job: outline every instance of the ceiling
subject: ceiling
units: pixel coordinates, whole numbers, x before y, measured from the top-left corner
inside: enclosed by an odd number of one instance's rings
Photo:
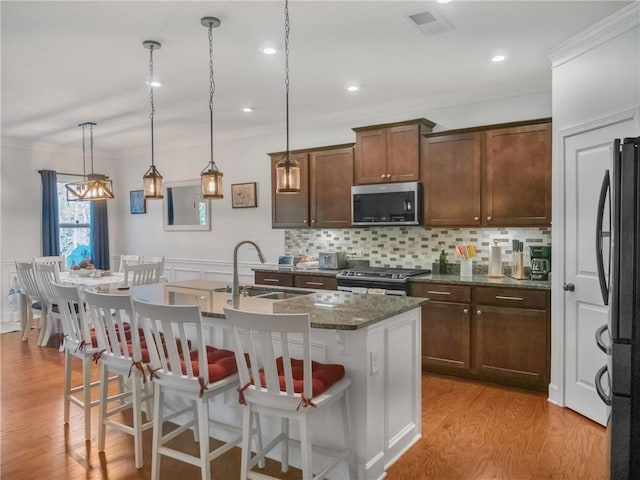
[[[80,142],[79,122],[96,121],[96,148],[117,151],[148,147],[149,135],[148,51],[141,44],[150,38],[163,44],[154,54],[154,69],[164,85],[155,90],[156,138],[162,137],[162,142],[208,142],[209,126],[208,93],[208,32],[200,23],[201,16],[218,16],[223,24],[214,30],[215,108],[215,135],[230,136],[255,131],[284,132],[284,1],[224,1],[190,2],[142,1],[108,2],[93,1],[45,2],[0,1],[2,54],[2,135],[9,138],[73,146]],[[349,112],[413,102],[442,106],[529,93],[548,92],[551,88],[549,50],[630,2],[602,1],[453,1],[447,5],[429,1],[291,1],[290,75],[291,79],[291,122],[310,124],[349,117]],[[426,26],[447,29],[438,33],[420,30],[407,16],[428,11],[437,21]],[[279,52],[268,57],[259,50],[266,44],[274,44]],[[506,53],[507,61],[495,65],[490,60],[494,53]],[[345,85],[355,81],[361,88],[357,93],[346,92]],[[251,114],[241,112],[244,105],[255,108]]]

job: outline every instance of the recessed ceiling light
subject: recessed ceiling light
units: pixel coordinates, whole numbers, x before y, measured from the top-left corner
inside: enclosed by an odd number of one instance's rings
[[[506,60],[506,56],[504,55],[500,55],[500,54],[492,57],[492,62],[497,63],[502,62]]]
[[[250,113],[253,112],[253,108],[249,107],[244,107],[243,106],[242,111],[246,113]]]
[[[161,87],[162,85],[162,83],[158,80],[153,80],[151,81],[146,81],[146,84],[150,86],[151,87]]]
[[[271,47],[266,47],[262,49],[263,53],[269,55],[273,55],[277,53],[277,51],[275,48]]]
[[[446,4],[451,2],[451,0],[435,0],[438,2],[436,3],[442,4]]]
[[[359,90],[359,86],[355,85],[350,85],[346,87],[347,91],[351,92],[355,92]]]

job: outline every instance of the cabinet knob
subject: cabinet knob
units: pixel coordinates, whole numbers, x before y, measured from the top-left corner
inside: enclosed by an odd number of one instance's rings
[[[386,174],[386,178],[388,179],[391,178],[391,174]]]
[[[465,314],[469,313],[469,312],[467,308],[466,308],[464,309],[463,310],[464,315]]]
[[[477,315],[481,315],[482,314],[481,310],[478,309],[476,313]]]
[[[381,179],[385,179],[386,175],[384,174],[382,174],[381,177]]]
[[[490,221],[492,220],[492,216],[487,216],[487,220]]]
[[[474,221],[479,221],[479,217],[477,216],[475,216],[474,219]]]
[[[316,221],[317,220],[313,219],[312,218],[311,223],[315,223]]]

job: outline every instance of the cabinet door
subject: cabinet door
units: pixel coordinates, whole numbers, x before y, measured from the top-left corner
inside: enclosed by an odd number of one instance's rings
[[[441,370],[440,366],[446,369],[466,370],[470,369],[470,308],[468,304],[464,304],[430,301],[423,305],[422,310],[422,362],[424,370]]]
[[[356,133],[355,161],[354,168],[354,180],[356,185],[381,183],[386,181],[386,162],[387,142],[386,129],[363,130]]]
[[[393,182],[400,182],[417,181],[419,178],[419,153],[420,149],[419,126],[418,124],[391,127],[387,129],[386,154],[386,181]]]
[[[486,226],[550,225],[551,215],[551,123],[486,131],[485,185],[484,189],[483,214]]]
[[[275,166],[282,159],[282,155],[275,155],[271,157],[272,195],[272,228],[303,227],[309,226],[309,183],[308,164],[307,153],[304,154],[294,154],[293,157],[299,162],[301,171],[301,192],[298,194],[276,194],[276,173]]]
[[[425,226],[479,226],[481,222],[481,177],[482,133],[471,133],[422,138],[420,174],[423,183],[424,213],[423,217]]]
[[[311,227],[336,228],[345,228],[351,226],[351,187],[353,183],[353,166],[354,158],[353,147],[309,153],[310,181],[310,209]]]
[[[549,380],[548,345],[548,327],[547,312],[544,310],[477,305],[475,315],[475,339],[474,369],[498,381],[508,381],[528,385],[547,385]]]

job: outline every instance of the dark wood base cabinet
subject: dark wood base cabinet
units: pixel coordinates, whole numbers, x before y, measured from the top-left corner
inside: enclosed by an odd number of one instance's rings
[[[550,367],[550,296],[548,291],[491,287],[473,287],[417,283],[411,286],[411,295],[429,299],[422,307],[422,366],[425,371],[474,379],[546,392],[548,387]]]

